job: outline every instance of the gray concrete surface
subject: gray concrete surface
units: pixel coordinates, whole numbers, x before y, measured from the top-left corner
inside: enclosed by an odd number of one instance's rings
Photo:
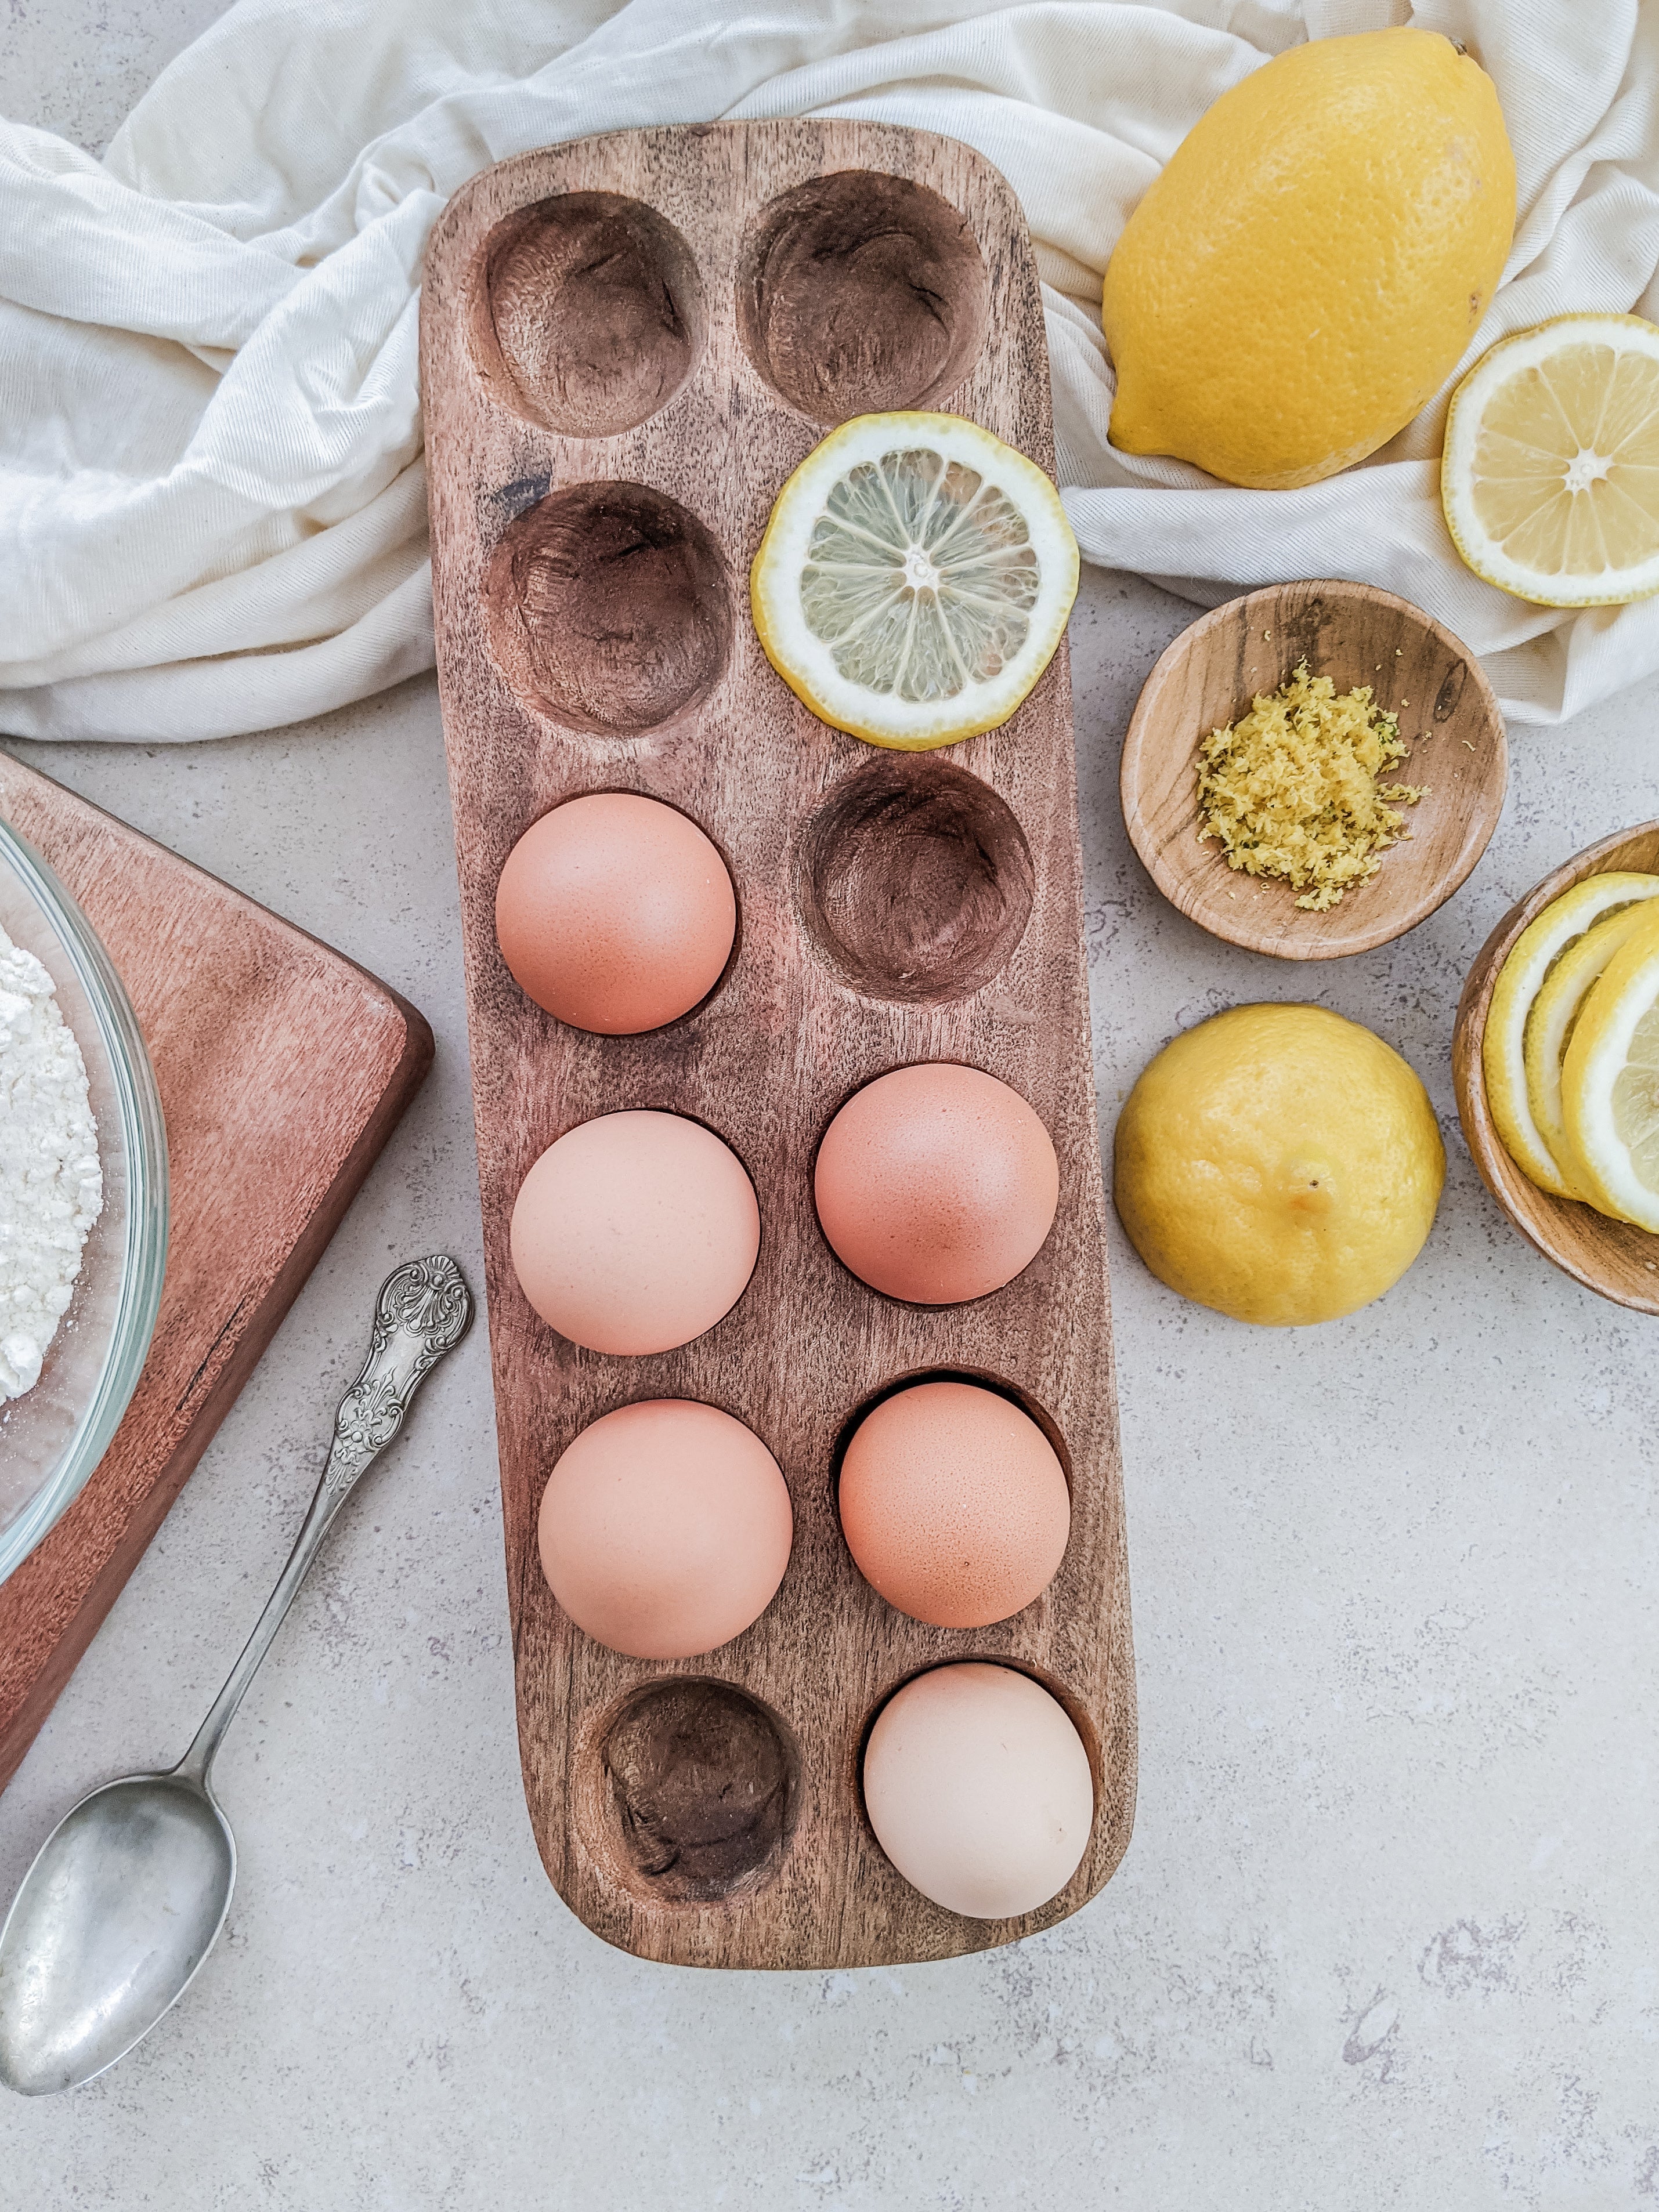
[[[0,2097],[0,2206],[20,2212],[472,2212],[1041,2208],[1147,2212],[1596,2212],[1659,2200],[1654,1655],[1656,1326],[1585,1294],[1530,1253],[1481,1190],[1455,1127],[1448,1054],[1461,977],[1497,916],[1550,866],[1609,828],[1659,814],[1658,687],[1628,694],[1561,732],[1516,733],[1512,795],[1488,857],[1442,914],[1384,952],[1307,973],[1217,946],[1160,902],[1128,849],[1115,797],[1116,756],[1139,681],[1190,611],[1134,581],[1088,574],[1073,630],[1101,1133],[1141,1064],[1174,1030],[1230,1002],[1310,995],[1374,1026],[1424,1074],[1447,1133],[1449,1188],[1422,1261],[1381,1304],[1320,1330],[1257,1333],[1182,1304],[1151,1280],[1115,1231],[1113,1256],[1141,1708],[1142,1782],[1135,1841],[1114,1883],[1074,1920],[1018,1948],[941,1966],[834,1975],[716,1977],[646,1966],[601,1945],[562,1906],[539,1868],[518,1784],[487,1356],[480,1333],[431,1385],[409,1441],[343,1522],[229,1742],[218,1778],[244,1856],[228,1936],[185,2003],[128,2062],[80,2093],[34,2105]],[[435,690],[425,680],[314,726],[195,749],[17,746],[18,752],[364,961],[422,1006],[439,1037],[436,1070],[0,1805],[0,1895],[66,1804],[104,1776],[176,1756],[239,1645],[311,1492],[326,1417],[358,1354],[367,1299],[393,1256],[442,1242],[476,1269],[479,1239],[449,823]],[[79,0],[73,9],[13,9],[0,105],[57,125],[113,115],[212,5]]]

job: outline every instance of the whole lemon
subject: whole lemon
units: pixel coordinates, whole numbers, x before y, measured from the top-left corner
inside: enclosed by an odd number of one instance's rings
[[[1479,65],[1437,33],[1396,28],[1311,41],[1284,52],[1218,99],[1190,131],[1131,216],[1107,268],[1101,313],[1118,378],[1108,434],[1122,451],[1180,457],[1237,485],[1280,489],[1314,483],[1362,459],[1402,428],[1433,396],[1462,355],[1494,293],[1511,242],[1516,213],[1515,167],[1495,88]]]
[[[1115,1204],[1132,1243],[1151,1272],[1178,1293],[1241,1320],[1278,1327],[1308,1324],[1349,1314],[1388,1290],[1418,1256],[1432,1224],[1444,1179],[1444,1147],[1424,1085],[1406,1062],[1369,1030],[1320,1006],[1275,1004],[1235,1007],[1175,1037],[1143,1071],[1119,1115],[1115,1139]]]

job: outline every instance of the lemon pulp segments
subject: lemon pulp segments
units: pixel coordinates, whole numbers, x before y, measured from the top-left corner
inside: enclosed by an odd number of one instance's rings
[[[849,680],[911,702],[950,700],[998,675],[1025,644],[1040,585],[1040,568],[1023,515],[1009,496],[976,471],[925,447],[895,449],[857,465],[833,485],[811,537],[800,588],[807,627],[829,647],[838,671]]]
[[[1483,578],[1529,601],[1565,606],[1623,602],[1659,592],[1659,327],[1634,316],[1572,314],[1516,334],[1487,352],[1459,386],[1449,417],[1442,471],[1442,505],[1459,552]]]
[[[1567,946],[1613,907],[1659,894],[1659,876],[1619,871],[1589,878],[1551,902],[1521,933],[1506,960],[1491,997],[1483,1037],[1483,1071],[1489,1107],[1502,1142],[1522,1172],[1541,1188],[1564,1198],[1578,1195],[1564,1180],[1548,1143],[1533,1119],[1523,1045],[1528,1017],[1551,966]]]
[[[1602,1209],[1650,1231],[1659,1231],[1659,912],[1650,911],[1589,992],[1567,1048],[1561,1073],[1564,1112],[1575,1178]]]
[[[855,418],[814,448],[781,492],[751,574],[756,632],[777,670],[820,718],[877,744],[920,749],[950,743],[1007,720],[1052,658],[1077,591],[1077,548],[1052,483],[1031,462],[966,418],[914,413]]]

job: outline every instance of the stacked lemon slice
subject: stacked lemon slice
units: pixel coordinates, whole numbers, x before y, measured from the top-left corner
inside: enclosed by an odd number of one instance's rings
[[[1483,1062],[1488,1101],[1499,1133],[1515,1162],[1539,1187],[1653,1231],[1659,1228],[1659,876],[1622,872],[1591,877],[1557,900],[1531,923],[1512,949],[1494,990],[1485,1033]]]

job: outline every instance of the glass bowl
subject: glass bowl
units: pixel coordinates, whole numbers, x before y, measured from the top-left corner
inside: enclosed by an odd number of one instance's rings
[[[70,1304],[58,1323],[37,1383],[20,1397],[0,1404],[0,1582],[29,1553],[72,1503],[103,1455],[130,1401],[147,1354],[161,1299],[168,1237],[168,1150],[160,1097],[139,1027],[125,991],[91,924],[38,853],[0,820],[0,929],[40,960],[53,980],[59,1009],[81,1048],[97,1131],[104,1188],[103,1212],[87,1239]]]

